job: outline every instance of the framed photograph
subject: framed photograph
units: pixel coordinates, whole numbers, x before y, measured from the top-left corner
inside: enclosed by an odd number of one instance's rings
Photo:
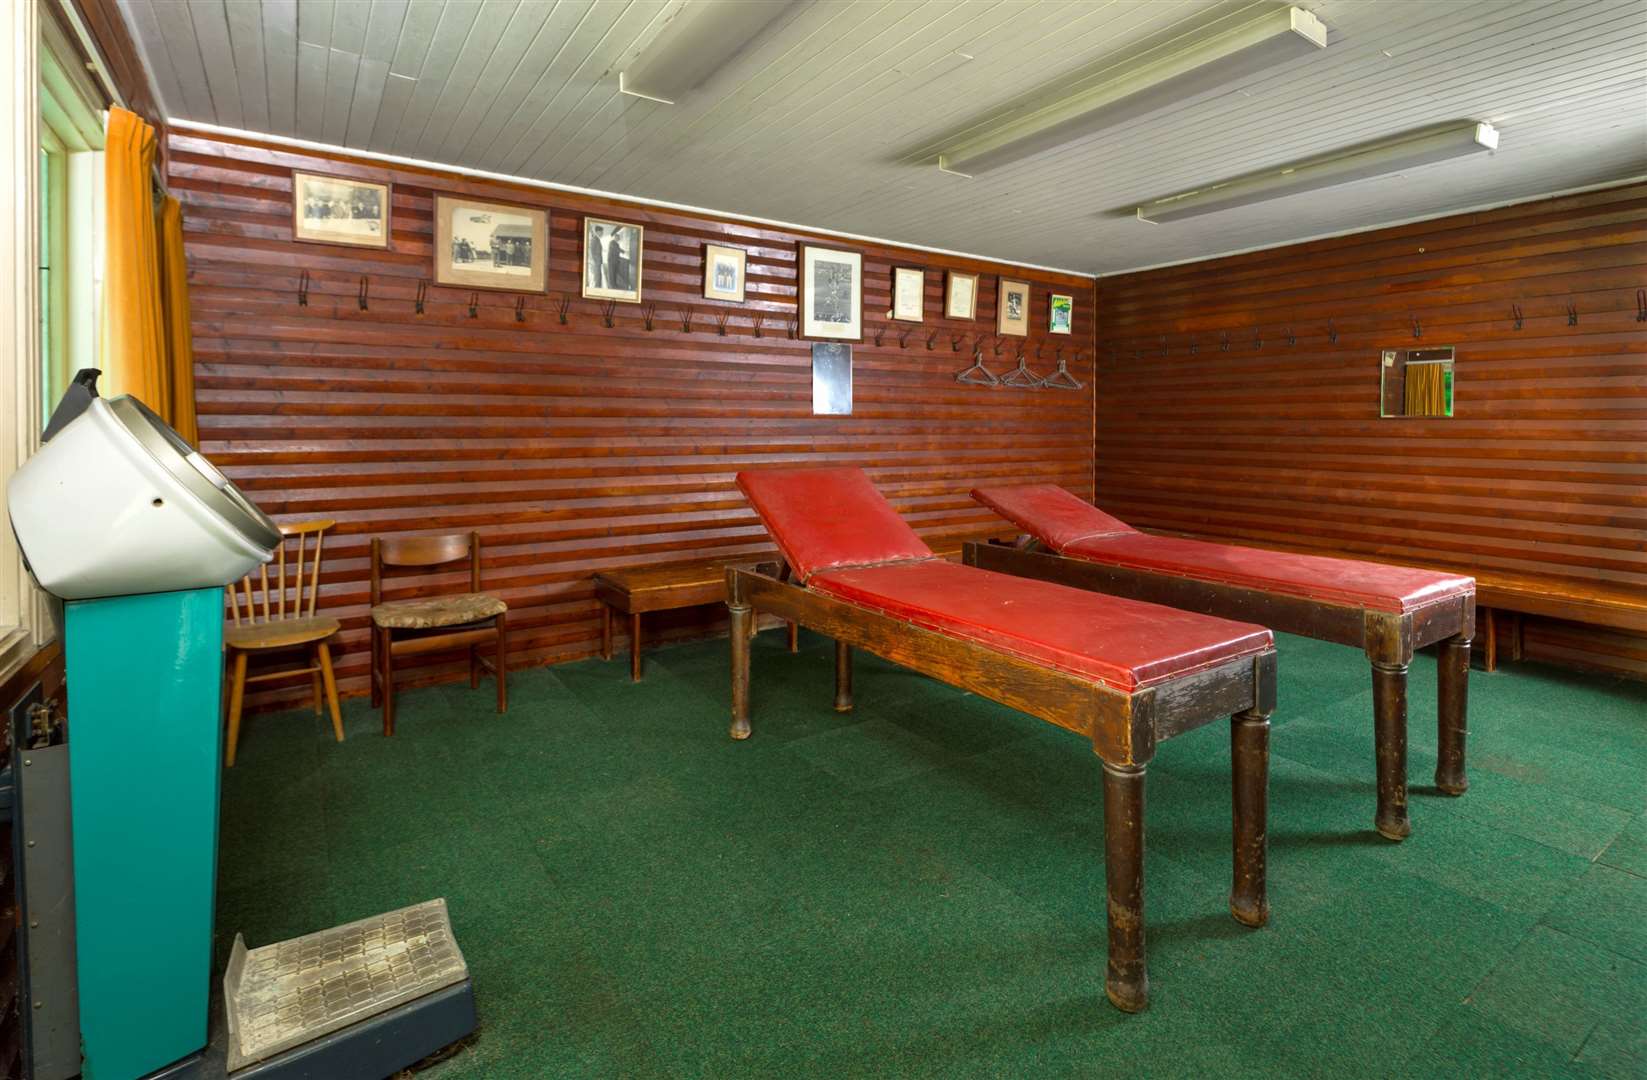
[[[542,292],[546,290],[549,249],[547,230],[548,213],[545,209],[480,201],[461,196],[435,195],[435,280],[437,284],[525,292]]]
[[[747,253],[743,249],[706,243],[704,258],[704,298],[742,303],[745,298],[745,280]]]
[[[1073,298],[1069,295],[1051,294],[1050,299],[1049,324],[1048,328],[1050,333],[1059,334],[1070,334],[1072,330]]]
[[[862,253],[837,250],[803,244],[800,249],[800,311],[801,333],[804,337],[857,341],[862,339]]]
[[[386,249],[389,245],[391,189],[388,185],[293,171],[293,238],[299,241],[369,247]]]
[[[817,342],[812,345],[813,392],[813,415],[852,415],[852,345],[832,342]]]
[[[924,270],[917,268],[896,267],[893,271],[893,303],[891,318],[896,320],[918,322],[923,321],[924,294]]]
[[[1028,336],[1029,287],[1027,283],[1003,279],[999,279],[998,316],[997,335]]]
[[[643,226],[594,218],[584,218],[582,297],[587,298],[639,302],[641,297]]]
[[[970,320],[976,318],[977,275],[950,270],[947,275],[945,313],[947,318]]]

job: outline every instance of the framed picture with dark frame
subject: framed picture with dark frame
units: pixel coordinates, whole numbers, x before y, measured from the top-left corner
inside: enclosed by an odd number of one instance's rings
[[[1029,285],[1024,282],[1000,278],[999,283],[997,335],[1027,336],[1030,295]]]
[[[584,222],[582,292],[584,298],[637,302],[641,300],[644,227],[637,224],[587,217]]]
[[[891,318],[898,321],[923,322],[925,273],[921,268],[895,267],[893,271],[892,305]]]
[[[801,336],[808,338],[860,341],[862,337],[862,253],[802,244],[800,248],[799,316]]]
[[[310,173],[294,170],[292,174],[293,206],[293,240],[304,242],[387,249],[390,244],[392,185]]]
[[[463,196],[436,194],[435,199],[435,284],[507,291],[540,293],[546,291],[549,250],[547,209],[472,199]]]
[[[704,258],[704,281],[703,294],[706,299],[729,301],[741,303],[745,300],[745,284],[747,261],[747,252],[741,248],[705,243]]]
[[[953,319],[973,320],[976,316],[976,306],[978,275],[951,270],[947,274],[945,297],[945,317]]]

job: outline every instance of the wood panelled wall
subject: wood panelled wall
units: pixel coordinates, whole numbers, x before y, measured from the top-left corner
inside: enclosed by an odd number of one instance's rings
[[[184,204],[202,450],[279,521],[331,516],[341,524],[326,543],[322,604],[343,619],[340,682],[353,693],[365,690],[367,542],[372,535],[478,530],[484,539],[486,587],[508,600],[514,666],[588,655],[598,647],[598,611],[588,577],[598,569],[769,550],[765,533],[732,482],[737,469],[788,463],[863,465],[917,529],[932,537],[1000,524],[968,498],[969,485],[985,480],[1047,480],[1092,493],[1092,341],[1094,317],[1092,280],[830,238],[816,242],[865,253],[864,342],[854,347],[855,414],[850,417],[811,416],[810,342],[790,338],[799,234],[758,225],[177,131],[170,137],[169,186]],[[480,292],[474,317],[468,289],[429,287],[425,315],[414,314],[418,281],[432,277],[432,194],[438,190],[550,209],[550,295],[529,295],[517,322],[515,293]],[[394,183],[391,251],[296,243],[291,236],[292,168]],[[642,305],[618,303],[609,329],[596,302],[578,299],[582,217],[586,214],[644,224],[644,299],[657,303],[653,329],[644,327]],[[1033,282],[1028,366],[1047,373],[1060,348],[1082,392],[957,385],[981,335],[989,368],[1006,371],[1021,339],[993,340],[997,274]],[[702,299],[702,246],[710,241],[749,249],[747,302],[736,306]],[[893,265],[926,267],[925,323],[897,323],[886,319]],[[944,269],[981,273],[976,321],[942,319]],[[1045,335],[1050,292],[1076,296],[1073,335]],[[460,675],[450,660],[436,660],[408,683]],[[714,612],[699,611],[676,631],[702,634]],[[307,685],[270,690],[260,704],[287,702]],[[297,301],[302,271],[311,274],[307,307]],[[690,332],[682,328],[681,306],[694,309]],[[557,304],[572,296],[565,326]]]
[[[1647,323],[1638,321],[1637,288],[1647,287],[1647,184],[1637,184],[1099,281],[1097,448],[1098,501],[1132,523],[1152,528],[1564,580],[1647,590]],[[1456,415],[1454,419],[1378,418],[1380,349],[1417,345],[1456,345]],[[1647,640],[1551,622],[1528,626],[1528,654],[1647,674]]]

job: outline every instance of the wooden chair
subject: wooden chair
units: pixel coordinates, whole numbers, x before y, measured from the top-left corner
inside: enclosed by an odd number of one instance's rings
[[[507,606],[501,599],[481,592],[481,545],[478,533],[402,538],[373,538],[371,546],[370,602],[373,623],[371,692],[373,706],[381,705],[384,735],[394,735],[394,658],[468,647],[471,689],[479,687],[481,667],[491,671],[497,682],[497,713],[506,713]],[[470,593],[427,596],[384,602],[382,598],[383,571],[390,569],[426,570],[466,559],[469,563]],[[495,662],[479,655],[480,644],[495,642]]]
[[[315,713],[320,716],[323,685],[336,739],[341,743],[344,737],[328,640],[340,628],[337,618],[315,615],[324,533],[336,523],[332,520],[316,520],[280,526],[283,540],[277,551],[275,582],[271,583],[268,564],[261,566],[255,588],[252,574],[247,574],[238,587],[231,585],[228,592],[233,625],[225,629],[224,647],[232,671],[225,766],[234,766],[246,683],[280,679],[303,673],[311,675]],[[306,647],[307,665],[246,676],[248,660],[252,653],[278,652]],[[295,573],[288,589],[287,545],[296,539]],[[288,591],[296,595],[288,608]]]

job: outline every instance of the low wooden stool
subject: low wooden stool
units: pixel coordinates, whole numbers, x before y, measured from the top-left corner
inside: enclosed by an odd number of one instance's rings
[[[602,603],[601,655],[603,659],[612,659],[614,611],[628,615],[631,679],[637,682],[641,679],[641,617],[643,613],[725,602],[726,595],[726,561],[699,561],[690,563],[611,570],[596,573],[593,577],[597,599]],[[788,643],[791,653],[798,650],[798,630],[791,621],[788,625]]]

